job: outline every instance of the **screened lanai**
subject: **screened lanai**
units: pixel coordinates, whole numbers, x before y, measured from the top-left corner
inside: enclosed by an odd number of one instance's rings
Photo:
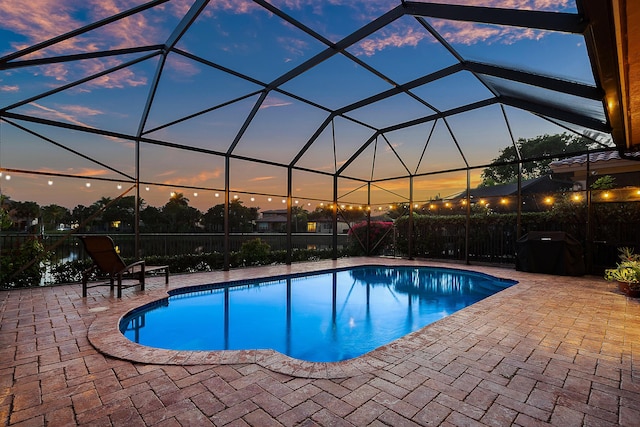
[[[286,212],[287,259],[290,263],[295,208],[329,207],[332,213],[332,246],[336,252],[340,214],[352,209],[366,211],[367,217],[401,204],[411,231],[414,209],[464,193],[462,213],[471,213],[470,189],[480,185],[483,173],[506,147],[516,147],[516,157],[504,162],[520,165],[546,158],[558,159],[615,150],[622,159],[633,158],[628,74],[618,66],[627,55],[624,2],[566,0],[557,2],[484,0],[472,1],[250,1],[160,0],[148,2],[50,2],[16,6],[8,2],[1,3],[0,42],[0,191],[15,200],[32,200],[44,205],[88,206],[98,199],[135,196],[135,254],[139,254],[139,201],[160,207],[171,194],[180,193],[201,210],[224,203],[222,236],[228,269],[231,202],[241,200],[246,206]],[[545,153],[533,159],[522,156],[516,141],[556,134],[587,139],[587,149]],[[411,232],[406,256],[413,256]]]

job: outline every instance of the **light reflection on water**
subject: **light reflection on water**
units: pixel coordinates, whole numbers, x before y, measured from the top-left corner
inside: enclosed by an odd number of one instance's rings
[[[152,347],[180,350],[215,350],[272,349],[299,359],[318,362],[328,362],[344,360],[359,356],[451,314],[515,283],[476,273],[450,269],[403,267],[358,267],[348,270],[341,270],[304,276],[210,288],[175,295],[152,306],[135,311],[122,320],[121,329],[129,340]]]

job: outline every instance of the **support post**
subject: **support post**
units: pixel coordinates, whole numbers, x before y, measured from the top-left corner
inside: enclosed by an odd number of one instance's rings
[[[371,256],[370,228],[371,226],[371,182],[367,182],[367,219],[366,234],[365,236],[366,240],[366,256]]]
[[[337,228],[337,224],[338,194],[338,176],[334,174],[333,189],[333,198],[332,221],[333,225],[332,236],[332,240],[333,252],[332,259],[337,261],[338,255],[338,247]]]
[[[414,235],[413,231],[414,223],[413,213],[414,211],[413,182],[413,176],[410,176],[410,180],[409,215],[407,235],[408,247],[408,256],[410,260],[413,260],[413,239]]]
[[[466,198],[466,215],[465,238],[465,264],[470,265],[469,255],[470,247],[469,243],[470,237],[470,224],[471,208],[470,185],[470,171],[467,167],[466,173],[467,172]]]
[[[292,167],[288,167],[287,184],[287,213],[286,236],[286,264],[291,266],[292,260],[292,171],[293,171]]]
[[[230,190],[230,158],[227,154],[225,157],[225,183],[224,218],[223,224],[224,232],[224,243],[223,266],[223,271],[229,271],[230,267],[230,223],[229,212]]]

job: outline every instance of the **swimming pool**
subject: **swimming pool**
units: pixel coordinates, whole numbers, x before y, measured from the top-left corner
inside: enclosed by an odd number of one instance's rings
[[[335,362],[357,357],[440,319],[510,286],[517,282],[468,271],[442,268],[367,266],[273,278],[187,288],[171,291],[169,297],[128,313],[120,323],[120,330],[129,340],[151,347],[178,350],[234,350],[273,349],[294,358],[315,362]]]

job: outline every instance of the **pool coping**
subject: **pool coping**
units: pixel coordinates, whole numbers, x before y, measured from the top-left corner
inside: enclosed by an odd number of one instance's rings
[[[311,362],[293,358],[274,350],[243,350],[187,351],[162,349],[145,346],[134,342],[125,337],[120,331],[121,320],[129,313],[143,306],[160,301],[179,291],[204,285],[188,285],[169,289],[160,289],[144,291],[134,298],[120,301],[107,311],[95,306],[92,310],[97,316],[88,329],[88,341],[100,352],[118,359],[147,364],[170,365],[217,365],[254,363],[272,371],[300,378],[331,379],[351,377],[376,371],[401,358],[406,357],[421,346],[431,344],[438,340],[439,333],[429,334],[429,330],[434,330],[439,324],[519,285],[515,284],[505,289],[461,310],[355,358],[337,362]],[[455,265],[442,265],[438,263],[410,262],[399,260],[392,262],[381,262],[377,259],[371,263],[364,262],[359,266],[420,267],[445,268],[473,272],[507,280],[512,278],[485,273],[477,266]],[[340,268],[317,267],[304,270],[308,274],[339,270]],[[209,285],[242,282],[246,279],[213,280]],[[289,276],[291,274],[269,275],[260,275],[256,272],[256,278],[250,280]]]

